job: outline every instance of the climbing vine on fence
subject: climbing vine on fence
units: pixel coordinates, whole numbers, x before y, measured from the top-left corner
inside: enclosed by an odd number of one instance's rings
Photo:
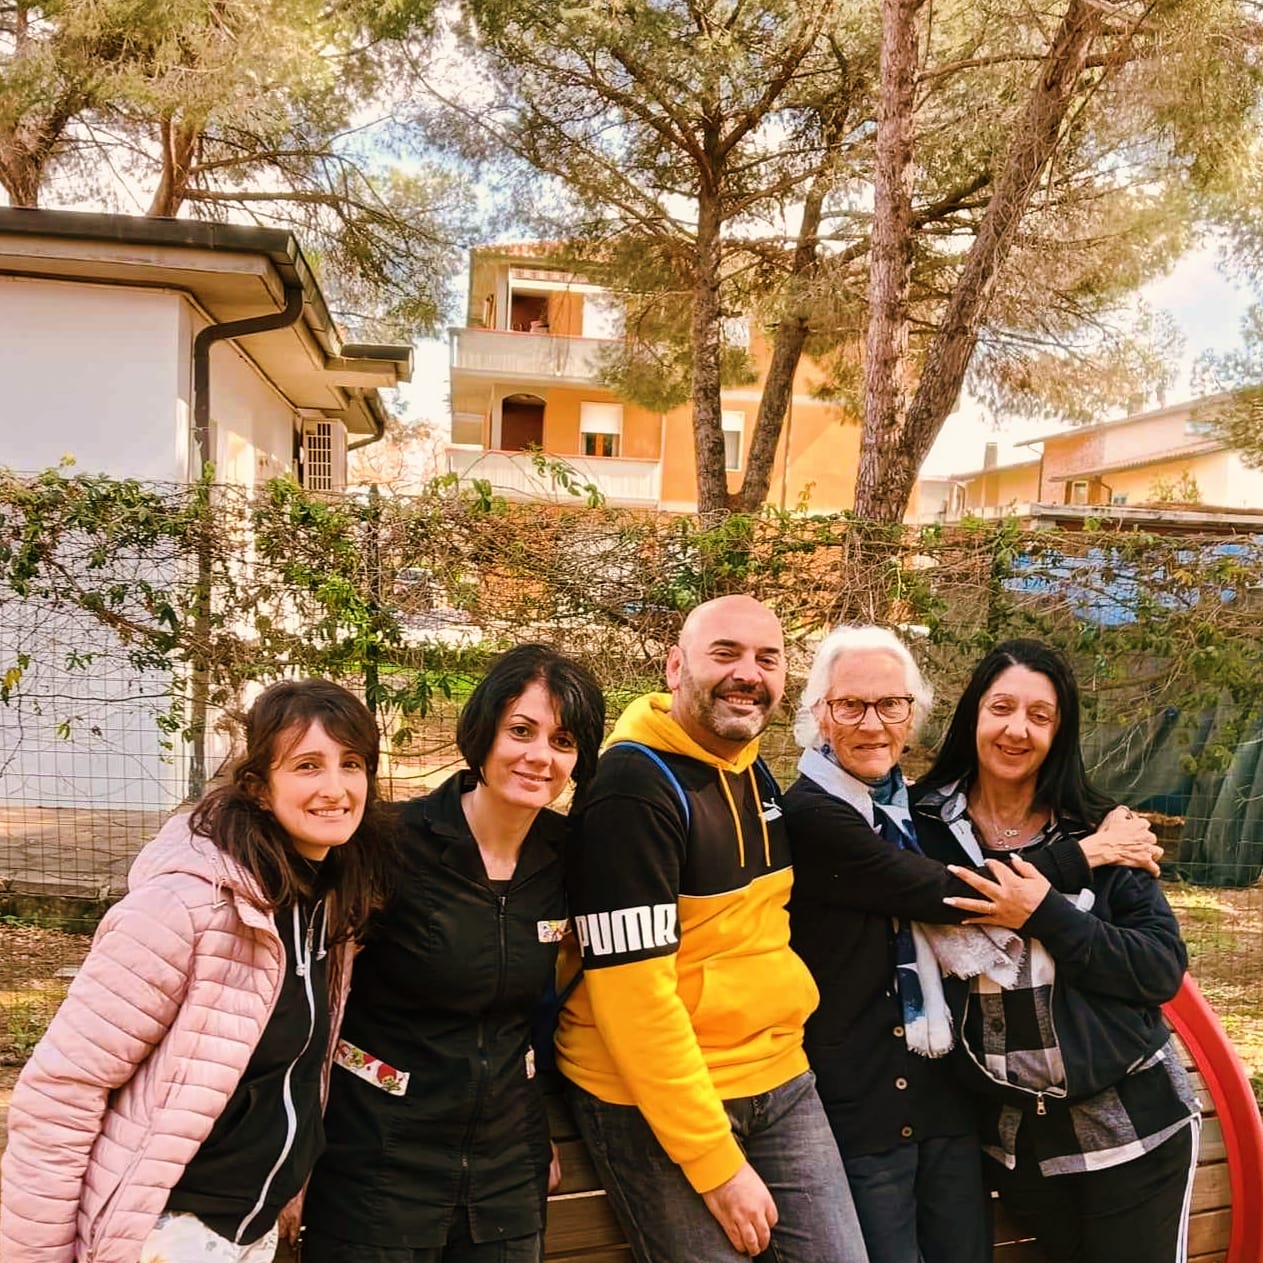
[[[1177,538],[1107,530],[1023,532],[1013,523],[977,523],[954,529],[874,527],[850,519],[789,513],[735,516],[708,530],[689,517],[645,515],[592,503],[587,491],[563,504],[510,504],[484,488],[469,495],[443,479],[419,497],[311,495],[287,479],[270,482],[251,495],[205,481],[190,487],[154,486],[57,469],[29,478],[0,474],[0,704],[39,706],[41,719],[72,733],[84,717],[60,710],[46,683],[55,674],[92,676],[107,663],[166,684],[154,693],[153,716],[176,744],[194,733],[188,705],[196,675],[215,714],[232,711],[247,683],[296,673],[326,675],[359,685],[394,744],[407,749],[435,704],[463,695],[490,652],[531,635],[556,641],[595,666],[616,699],[656,683],[662,656],[688,607],[726,591],[749,591],[777,608],[795,645],[842,618],[903,626],[942,697],[937,723],[975,658],[1004,636],[1034,634],[1065,649],[1081,675],[1090,722],[1120,725],[1173,708],[1190,717],[1218,707],[1225,715],[1213,741],[1190,751],[1191,771],[1220,769],[1263,710],[1263,654],[1258,633],[1263,552],[1254,538]]]

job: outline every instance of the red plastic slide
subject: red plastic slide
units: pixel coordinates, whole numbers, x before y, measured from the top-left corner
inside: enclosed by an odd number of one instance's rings
[[[1263,1123],[1248,1077],[1223,1028],[1191,976],[1186,975],[1179,994],[1163,1008],[1167,1018],[1188,1049],[1204,1079],[1215,1106],[1223,1134],[1232,1197],[1231,1230],[1225,1263],[1259,1263],[1263,1258]]]

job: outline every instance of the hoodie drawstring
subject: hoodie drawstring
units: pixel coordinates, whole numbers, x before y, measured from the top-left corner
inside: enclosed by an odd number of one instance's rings
[[[736,833],[739,852],[739,864],[743,869],[746,864],[744,838],[739,814],[729,786],[726,774],[721,769],[717,769],[720,781],[731,812]]]
[[[745,844],[740,815],[731,791],[727,776],[722,769],[717,769],[722,787],[732,816],[738,844],[740,866],[744,868],[746,863]],[[753,788],[761,828],[765,863],[771,868],[770,841],[767,826],[762,807],[762,799],[753,763],[747,770]]]
[[[312,930],[312,925],[308,923],[306,939],[306,950],[304,950],[302,931],[302,919],[299,905],[295,903],[292,911],[294,947],[295,951],[295,970],[296,976],[301,978],[306,976],[310,962]]]
[[[320,906],[321,920],[319,941],[316,959],[323,960],[327,954],[327,927],[329,895],[326,895]]]

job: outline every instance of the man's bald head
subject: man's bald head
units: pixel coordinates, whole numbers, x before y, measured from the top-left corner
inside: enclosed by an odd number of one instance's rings
[[[667,683],[673,695],[672,716],[699,745],[722,758],[732,759],[768,725],[785,690],[785,658],[783,633],[778,618],[769,608],[746,594],[716,598],[693,608],[683,624],[677,645],[672,648],[667,659]]]

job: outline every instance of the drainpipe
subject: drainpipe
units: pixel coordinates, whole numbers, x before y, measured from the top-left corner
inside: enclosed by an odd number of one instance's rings
[[[187,795],[191,800],[201,797],[206,785],[206,727],[209,697],[209,667],[207,656],[211,626],[211,563],[213,544],[210,532],[209,499],[204,506],[196,547],[196,576],[192,626],[194,651],[190,654],[190,721],[188,731],[190,754]],[[286,285],[284,310],[269,315],[211,325],[200,330],[195,337],[193,347],[194,430],[197,440],[201,471],[211,464],[210,435],[210,348],[215,342],[287,327],[295,324],[302,312],[304,293],[301,285]]]
[[[194,338],[193,356],[194,428],[198,443],[200,461],[203,467],[211,462],[209,421],[210,417],[210,372],[209,359],[210,347],[215,342],[288,327],[297,322],[302,310],[304,295],[301,285],[286,286],[284,292],[286,301],[282,311],[263,316],[206,326]]]

